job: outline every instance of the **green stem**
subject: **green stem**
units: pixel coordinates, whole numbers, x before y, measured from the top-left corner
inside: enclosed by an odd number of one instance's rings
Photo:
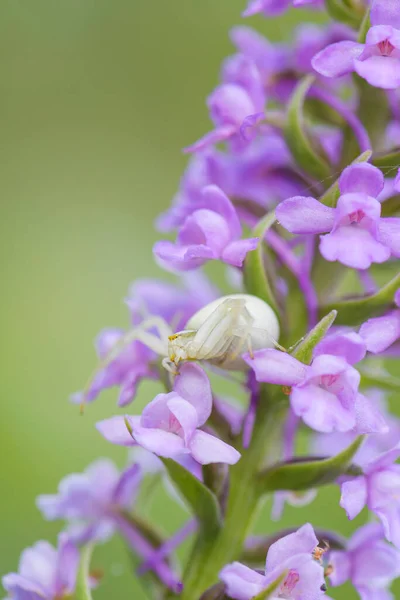
[[[230,488],[224,524],[222,529],[213,541],[205,546],[198,546],[194,548],[184,579],[184,589],[181,600],[197,600],[206,589],[210,587],[218,581],[218,574],[224,565],[239,558],[242,552],[245,540],[256,514],[260,498],[257,489],[257,479],[256,475],[263,463],[267,450],[276,447],[276,434],[280,433],[283,419],[287,409],[287,399],[281,394],[272,396],[267,390],[267,385],[262,387],[255,425],[250,446],[242,452],[242,459],[230,469]]]

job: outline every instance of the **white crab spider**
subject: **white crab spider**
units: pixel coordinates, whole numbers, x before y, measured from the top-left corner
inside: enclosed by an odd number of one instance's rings
[[[189,319],[184,330],[174,333],[166,322],[160,317],[151,317],[123,337],[110,352],[102,366],[106,365],[116,358],[121,350],[134,340],[140,341],[163,358],[162,364],[170,373],[177,374],[177,367],[181,361],[206,361],[223,369],[232,370],[243,370],[247,367],[240,354],[264,348],[277,347],[284,350],[277,342],[279,335],[279,325],[276,315],[269,305],[258,297],[246,294],[234,294],[217,299],[201,309]],[[158,336],[148,330],[156,329]]]

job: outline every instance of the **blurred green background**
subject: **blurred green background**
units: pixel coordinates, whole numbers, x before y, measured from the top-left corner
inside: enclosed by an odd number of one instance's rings
[[[180,150],[210,128],[203,100],[217,82],[220,61],[233,50],[227,37],[230,26],[240,23],[244,0],[3,0],[0,6],[1,229],[2,259],[2,354],[0,450],[2,462],[0,573],[16,569],[21,550],[42,537],[54,541],[61,524],[43,522],[33,502],[39,493],[54,493],[61,477],[72,471],[80,471],[97,456],[112,456],[122,466],[127,455],[123,449],[112,447],[102,440],[92,426],[97,420],[115,413],[115,394],[104,395],[80,417],[77,407],[68,402],[69,393],[81,388],[96,362],[91,341],[103,326],[126,326],[127,312],[122,301],[130,282],[138,277],[161,275],[152,259],[152,246],[157,237],[152,225],[155,216],[170,203],[186,161]],[[107,573],[94,598],[146,598],[139,585],[129,577],[129,567],[122,544],[116,540],[96,551],[93,564]],[[337,492],[328,488],[310,508],[286,510],[284,526],[300,524],[311,518],[314,525],[350,529],[343,512],[337,507]],[[275,40],[290,39],[292,25],[306,13],[294,12],[280,20],[252,19],[251,23]],[[154,506],[155,517],[172,533],[185,518],[183,512],[163,497]],[[268,505],[259,517],[258,532],[276,529],[278,525],[270,522]],[[149,384],[142,388],[141,403],[151,399],[155,389]],[[353,597],[346,591],[329,593],[334,598]]]

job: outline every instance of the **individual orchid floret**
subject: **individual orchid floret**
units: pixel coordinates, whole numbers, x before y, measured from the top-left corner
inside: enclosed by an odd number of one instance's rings
[[[144,379],[157,379],[157,369],[150,364],[156,357],[155,353],[139,341],[135,340],[128,345],[122,348],[114,360],[106,362],[110,352],[116,348],[123,340],[126,332],[122,329],[108,328],[101,331],[95,341],[96,354],[100,360],[100,367],[96,373],[85,391],[75,393],[71,397],[71,401],[78,404],[94,401],[103,390],[116,386],[120,387],[118,406],[124,406],[130,403],[135,397],[139,383]],[[104,360],[104,366],[101,365]]]
[[[9,600],[57,600],[73,597],[79,564],[79,551],[65,533],[59,536],[57,549],[46,541],[39,541],[35,545],[24,550],[21,556],[18,573],[9,573],[2,578],[2,583],[9,596]]]
[[[387,401],[383,392],[377,389],[367,390],[368,399],[383,416],[388,427],[388,431],[368,435],[366,439],[357,451],[353,459],[354,463],[362,468],[383,453],[391,449],[395,446],[400,443],[400,419],[390,413]],[[351,432],[336,432],[328,434],[315,434],[312,439],[311,444],[311,452],[318,456],[333,456],[342,451],[355,441],[358,434]]]
[[[284,598],[288,600],[317,600],[324,597],[325,586],[323,566],[314,557],[314,553],[319,544],[311,524],[306,524],[295,532],[283,537],[273,544],[268,551],[264,575],[238,562],[225,566],[220,573],[219,577],[224,582],[228,596],[235,600],[249,600],[260,593],[275,581],[283,576],[282,581],[273,594],[273,598]]]
[[[397,89],[400,85],[400,0],[373,0],[372,5],[370,19],[372,26],[367,33],[365,44],[349,41],[344,41],[333,44],[316,54],[312,61],[313,67],[317,72],[327,77],[338,77],[354,71],[372,86],[385,89]]]
[[[345,510],[349,519],[354,519],[366,505],[381,520],[386,538],[400,549],[400,465],[394,463],[400,455],[400,444],[370,462],[364,467],[362,475],[343,481],[341,488],[342,494],[340,504]]]
[[[185,271],[197,268],[210,260],[219,260],[234,266],[241,267],[248,252],[255,249],[258,243],[258,238],[241,239],[242,229],[236,210],[226,195],[216,186],[207,186],[203,192],[203,207],[195,211],[187,217],[179,231],[177,241],[173,243],[169,241],[161,241],[155,244],[154,253],[161,265],[168,269],[176,271]]]
[[[311,197],[293,197],[282,202],[276,209],[277,218],[283,227],[292,233],[303,234],[311,234],[328,233],[320,238],[320,252],[327,261],[338,261],[347,266],[361,270],[368,269],[372,263],[383,263],[393,256],[400,257],[400,218],[381,218],[381,203],[376,199],[384,188],[384,179],[380,170],[367,163],[348,166],[342,173],[339,179],[340,196],[336,208],[328,207]]]
[[[400,339],[400,288],[395,295],[395,303],[399,308],[391,311],[382,317],[371,318],[362,325],[360,329],[360,335],[364,340],[368,351],[374,354],[378,354],[385,351]]]
[[[374,599],[390,600],[392,596],[388,589],[394,579],[400,575],[400,551],[387,543],[384,539],[382,527],[379,523],[370,523],[357,530],[348,542],[345,551],[331,551],[329,555],[329,577],[331,585],[336,587],[350,580],[363,600]]]
[[[257,350],[252,358],[248,353],[244,358],[247,363],[254,371],[258,381],[284,386],[290,395],[290,402],[293,412],[314,430],[327,433],[335,431],[343,432],[352,430],[358,433],[366,433],[387,431],[387,426],[379,410],[363,395],[358,392],[361,374],[351,365],[357,361],[365,350],[362,339],[356,334],[350,337],[345,335],[337,336],[334,341],[328,343],[328,337],[322,354],[316,346],[315,356],[310,366],[303,364],[292,356],[274,349]],[[358,337],[358,343],[354,340],[354,336]]]
[[[200,429],[206,422],[212,411],[212,394],[210,384],[207,376],[201,367],[192,363],[186,363],[181,367],[180,374],[176,378],[173,392],[166,394],[160,394],[151,402],[147,405],[140,417],[125,417],[134,442],[146,449],[162,457],[180,459],[187,454],[200,464],[219,463],[235,464],[240,459],[240,454],[232,447],[209,433]],[[129,433],[122,417],[115,417],[98,423],[98,429],[105,438],[114,443],[125,445],[133,445],[129,441]]]
[[[112,535],[116,527],[115,514],[130,509],[134,503],[142,479],[141,468],[136,464],[132,465],[120,473],[112,461],[107,459],[99,459],[88,467],[83,473],[69,475],[60,482],[58,494],[52,495],[40,495],[37,499],[37,506],[47,520],[65,519],[70,527],[69,532],[71,539],[79,543],[84,543],[90,540],[104,541]]]
[[[69,536],[79,544],[94,540],[99,541],[105,541],[116,531],[122,534],[134,552],[147,561],[153,556],[155,549],[136,527],[132,521],[126,516],[132,507],[136,498],[142,478],[142,472],[138,464],[133,464],[120,473],[112,462],[106,459],[95,461],[84,473],[69,475],[60,482],[58,494],[38,496],[37,505],[47,520],[63,519],[67,521]],[[163,560],[151,563],[155,573],[168,588],[179,591],[182,587],[180,581],[170,568]]]
[[[259,136],[246,146],[241,153],[224,152],[212,149],[203,154],[197,154],[191,157],[186,173],[182,179],[180,189],[169,209],[159,217],[157,224],[159,231],[168,232],[181,227],[187,218],[196,210],[206,207],[202,190],[207,184],[215,184],[229,197],[241,199],[235,207],[240,217],[244,222],[252,224],[251,219],[259,218],[263,208],[273,207],[283,199],[301,193],[305,185],[293,170],[293,160],[282,135],[270,129],[265,135]]]
[[[304,7],[321,8],[323,5],[323,0],[250,0],[246,10],[242,13],[245,18],[262,12],[265,16],[275,16],[286,12],[290,6],[297,7]]]
[[[197,152],[222,141],[228,141],[232,144],[234,149],[240,149],[245,145],[249,135],[248,129],[253,127],[264,118],[265,98],[260,74],[255,64],[243,55],[237,62],[226,65],[224,76],[224,83],[216,88],[207,100],[207,104],[211,118],[215,125],[215,129],[190,146],[185,148],[185,152]]]

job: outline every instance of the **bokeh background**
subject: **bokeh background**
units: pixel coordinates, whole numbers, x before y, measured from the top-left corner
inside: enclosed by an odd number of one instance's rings
[[[16,569],[21,549],[41,538],[55,540],[61,524],[43,522],[33,502],[39,493],[54,493],[60,478],[71,471],[80,471],[97,456],[111,456],[122,466],[126,458],[125,450],[107,445],[92,426],[98,420],[115,412],[115,394],[105,394],[80,417],[77,407],[68,402],[68,395],[82,386],[96,363],[91,340],[103,326],[126,326],[128,315],[122,301],[130,282],[142,276],[166,276],[154,265],[151,249],[158,236],[152,227],[155,216],[170,203],[186,161],[180,150],[210,128],[203,100],[217,82],[220,60],[233,51],[227,35],[231,26],[239,23],[245,0],[3,0],[0,5],[0,160],[2,273],[1,346],[1,422],[0,426],[1,488],[0,573]],[[94,595],[96,599],[146,598],[141,586],[130,577],[130,567],[123,544],[116,539],[95,552],[94,566],[105,569],[104,581]],[[316,525],[351,530],[342,511],[337,507],[337,491],[328,488],[310,508],[286,510],[284,526],[301,524],[310,519]],[[250,23],[274,40],[290,39],[292,28],[305,13],[297,11],[274,21],[253,18]],[[160,497],[151,510],[166,532],[173,532],[186,517],[166,496]],[[260,514],[257,532],[277,529],[279,525],[270,522],[268,504]],[[141,403],[154,397],[152,384],[141,388]],[[354,598],[345,588],[329,593],[334,598]]]

